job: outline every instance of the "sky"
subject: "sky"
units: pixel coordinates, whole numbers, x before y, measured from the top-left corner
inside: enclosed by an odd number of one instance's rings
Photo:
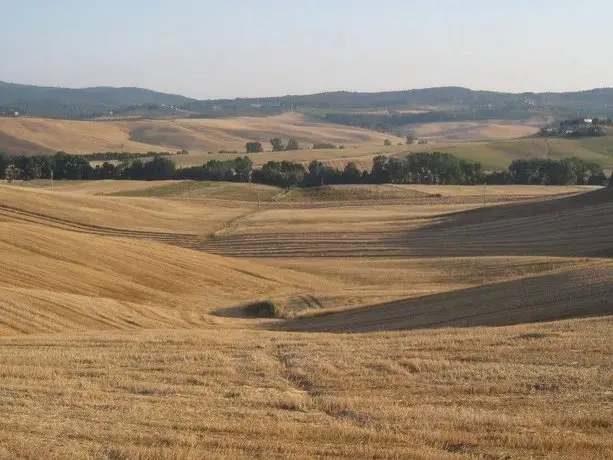
[[[613,86],[613,61],[610,47],[613,42],[613,0],[572,1],[568,0],[146,0],[0,0],[2,23],[0,30],[0,81],[61,87],[136,86],[203,99],[272,96],[342,90],[355,91],[381,91],[443,86],[463,86],[475,89],[521,92],[528,91],[567,91]]]

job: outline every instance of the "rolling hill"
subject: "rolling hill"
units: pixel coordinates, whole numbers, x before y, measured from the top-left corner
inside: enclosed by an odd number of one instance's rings
[[[12,154],[36,154],[63,151],[74,153],[84,153],[114,151],[145,152],[174,151],[185,149],[199,154],[223,150],[244,152],[246,141],[261,141],[267,148],[269,139],[276,136],[284,138],[295,137],[304,145],[323,142],[339,145],[381,148],[385,139],[402,140],[374,131],[314,121],[302,115],[293,113],[270,117],[248,117],[225,119],[197,119],[110,121],[76,121],[35,118],[0,118],[0,150]]]
[[[114,116],[175,116],[179,113],[202,117],[222,117],[242,115],[274,115],[290,110],[297,110],[313,115],[330,116],[330,121],[372,126],[383,123],[392,126],[401,124],[440,121],[497,119],[524,120],[537,116],[544,118],[587,114],[602,116],[612,116],[613,89],[606,88],[564,93],[511,93],[473,90],[460,87],[443,87],[372,93],[339,91],[307,95],[290,95],[277,97],[228,99],[199,101],[194,99],[137,88],[115,88],[103,87],[76,89],[32,86],[0,82],[0,113],[11,113],[16,110],[30,116],[84,119],[108,116],[112,111]],[[346,117],[358,113],[360,117]],[[382,110],[389,113],[373,113]]]
[[[35,116],[66,118],[90,118],[109,115],[109,111],[125,109],[132,107],[154,106],[171,105],[178,106],[191,103],[195,100],[182,96],[168,94],[140,88],[125,88],[97,87],[77,89],[26,85],[0,82],[0,113],[18,111],[24,114]]]
[[[420,459],[505,458],[608,458],[613,453],[611,387],[613,380],[611,235],[613,190],[534,186],[490,187],[485,206],[481,186],[379,186],[321,187],[302,193],[246,184],[114,181],[58,181],[52,191],[41,181],[31,184],[0,185],[0,406],[0,458],[242,458],[256,455],[265,458],[404,458],[408,453]],[[265,300],[273,303],[274,315],[253,317]],[[261,202],[244,198],[259,191],[264,197]]]

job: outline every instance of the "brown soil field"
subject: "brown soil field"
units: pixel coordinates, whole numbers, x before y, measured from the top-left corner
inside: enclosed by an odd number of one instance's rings
[[[291,192],[249,184],[197,183],[189,181],[152,182],[56,182],[53,192],[45,181],[0,186],[0,458],[188,459],[211,458],[412,458],[424,459],[505,458],[613,458],[613,346],[610,339],[613,309],[613,235],[613,190],[576,187],[487,187],[485,204],[482,187],[377,186],[325,187]]]

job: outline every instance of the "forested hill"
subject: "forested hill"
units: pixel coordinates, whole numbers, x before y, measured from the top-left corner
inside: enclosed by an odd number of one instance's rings
[[[511,93],[473,90],[459,87],[446,87],[370,93],[350,92],[343,91],[305,95],[258,98],[247,98],[199,101],[195,99],[138,88],[121,88],[101,87],[77,89],[31,86],[0,82],[0,114],[10,115],[18,112],[22,115],[80,119],[88,119],[111,116],[120,117],[224,117],[240,115],[270,115],[292,110],[328,119],[329,121],[384,129],[403,124],[433,121],[482,119],[509,119],[520,120],[540,116],[544,118],[568,118],[584,115],[606,117],[613,117],[613,88],[607,88],[565,93]]]
[[[77,89],[22,85],[10,83],[0,82],[0,113],[7,114],[17,112],[26,115],[65,118],[84,119],[105,116],[114,111],[135,111],[139,108],[173,106],[184,106],[196,101],[183,96],[168,94],[140,88],[127,88],[97,87]]]

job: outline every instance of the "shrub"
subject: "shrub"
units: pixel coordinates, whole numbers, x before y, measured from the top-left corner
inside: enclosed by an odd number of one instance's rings
[[[248,304],[245,308],[245,311],[248,316],[257,317],[264,317],[271,318],[276,316],[277,312],[275,304],[269,300]]]
[[[247,143],[246,144],[246,152],[249,153],[259,153],[264,151],[263,148],[262,144],[259,142],[249,142]]]
[[[300,148],[299,144],[296,138],[293,137],[289,139],[287,144],[285,150],[289,151],[293,151],[301,149]]]
[[[335,144],[331,143],[315,143],[312,148],[315,149],[335,149],[337,148]]]

